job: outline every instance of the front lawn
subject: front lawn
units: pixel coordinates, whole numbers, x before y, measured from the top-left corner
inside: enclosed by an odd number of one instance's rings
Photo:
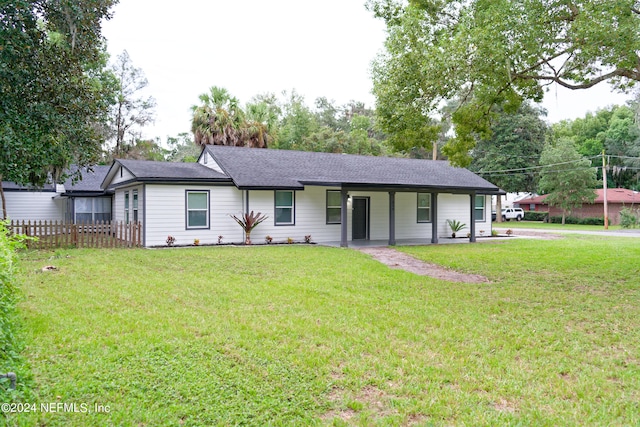
[[[604,226],[600,225],[565,224],[565,225],[554,223],[547,223],[540,221],[518,221],[513,220],[500,223],[493,222],[491,226],[495,229],[507,229],[511,228],[515,229],[520,228],[525,228],[549,230],[569,230],[592,231],[605,231]],[[623,228],[618,225],[610,225],[608,230],[613,231],[620,230]]]
[[[24,300],[20,306],[37,402],[84,403],[88,411],[22,414],[9,420],[25,425],[70,426],[103,425],[134,426],[277,425],[638,425],[640,418],[640,247],[634,239],[602,239],[587,237],[570,237],[551,241],[516,239],[508,242],[400,248],[418,257],[464,271],[488,276],[493,283],[476,285],[445,282],[391,269],[354,250],[311,246],[214,247],[161,250],[77,250],[28,253],[22,258]],[[56,266],[58,271],[40,272],[48,263]]]

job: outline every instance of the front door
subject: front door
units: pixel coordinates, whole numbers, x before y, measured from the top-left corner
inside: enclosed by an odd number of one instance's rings
[[[369,197],[353,197],[352,202],[353,209],[352,212],[352,240],[360,240],[369,238]]]

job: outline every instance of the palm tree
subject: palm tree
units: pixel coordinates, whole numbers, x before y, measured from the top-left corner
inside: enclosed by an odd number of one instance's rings
[[[261,148],[267,148],[268,136],[267,126],[259,120],[248,120],[237,98],[231,96],[226,89],[213,86],[209,92],[198,96],[201,102],[200,106],[192,106],[192,130],[196,144],[203,146],[208,144],[213,145],[243,146]]]

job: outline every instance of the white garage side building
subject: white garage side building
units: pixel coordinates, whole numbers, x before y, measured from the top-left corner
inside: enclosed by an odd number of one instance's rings
[[[110,221],[112,204],[111,194],[100,187],[110,167],[97,165],[90,168],[81,168],[78,181],[69,177],[62,183],[56,184],[48,183],[40,187],[26,186],[11,182],[3,181],[2,185],[5,194],[7,218],[16,221],[63,221],[71,223],[88,223],[100,221]],[[77,167],[73,166],[65,172],[71,176],[78,172]]]
[[[224,242],[244,242],[243,232],[229,215],[255,211],[270,217],[251,232],[253,241],[263,241],[267,235],[277,242],[291,238],[299,242],[309,234],[314,242],[340,242],[342,247],[359,240],[386,240],[392,245],[402,239],[423,239],[427,242],[437,243],[439,238],[451,235],[446,219],[458,220],[468,225],[461,233],[474,242],[477,235],[491,233],[491,195],[502,193],[496,186],[465,169],[452,167],[443,161],[438,161],[222,146],[206,146],[197,163],[173,163],[126,160],[115,160],[101,185],[104,190],[113,192],[113,219],[126,221],[138,220],[142,222],[143,246],[165,246],[168,235],[174,237],[176,244],[192,244],[196,238],[203,244],[214,244],[221,235]]]

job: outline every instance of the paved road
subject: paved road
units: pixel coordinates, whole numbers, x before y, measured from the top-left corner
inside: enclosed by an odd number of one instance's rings
[[[516,235],[518,231],[536,233],[565,234],[575,234],[594,235],[606,237],[633,237],[640,238],[640,229],[628,229],[611,231],[609,230],[594,231],[580,230],[574,230],[555,228],[557,229],[519,228],[514,228],[512,229]],[[495,223],[493,228],[502,233],[509,227],[497,227]]]

